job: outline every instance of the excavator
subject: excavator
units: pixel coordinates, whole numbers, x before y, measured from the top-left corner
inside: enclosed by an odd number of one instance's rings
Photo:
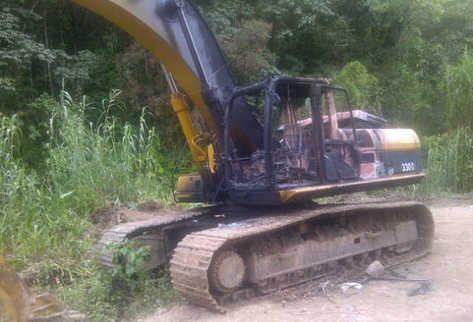
[[[97,246],[98,258],[105,267],[112,265],[114,254],[109,245],[129,240],[151,247],[152,253],[146,270],[168,264],[174,288],[192,303],[220,311],[230,302],[265,294],[378,260],[389,266],[413,260],[428,253],[433,241],[434,223],[430,211],[421,203],[410,201],[358,203],[318,204],[313,199],[419,183],[424,177],[419,137],[412,129],[387,129],[385,120],[369,113],[352,109],[348,90],[322,79],[274,75],[248,86],[237,86],[214,36],[196,6],[187,0],[72,0],[78,4],[108,19],[140,42],[161,62],[171,94],[171,104],[177,116],[198,173],[182,176],[178,180],[175,196],[181,202],[202,203],[208,206],[180,212],[172,211],[151,220],[119,224],[106,231]],[[337,111],[337,104],[344,106],[344,111]]]

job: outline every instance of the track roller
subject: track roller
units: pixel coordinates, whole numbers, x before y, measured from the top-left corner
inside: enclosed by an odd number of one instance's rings
[[[223,294],[230,293],[239,288],[243,283],[246,273],[246,266],[242,257],[236,252],[227,250],[221,252],[216,255],[211,265],[209,272],[210,282],[214,289]]]

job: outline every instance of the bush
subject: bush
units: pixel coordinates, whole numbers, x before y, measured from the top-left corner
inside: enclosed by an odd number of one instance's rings
[[[347,63],[333,81],[334,84],[341,85],[350,90],[351,102],[355,107],[360,108],[372,113],[379,114],[380,110],[379,97],[381,89],[380,89],[377,78],[373,75],[369,73],[364,65],[357,61]]]
[[[68,303],[82,312],[87,312],[89,320],[96,321],[135,321],[138,314],[145,314],[157,308],[181,300],[172,288],[167,272],[163,271],[144,272],[142,268],[146,259],[150,253],[149,247],[136,248],[132,241],[114,246],[119,255],[115,258],[113,268],[108,270],[98,267],[90,266],[95,273],[76,281],[67,287],[62,287],[58,290],[58,294],[64,303]]]

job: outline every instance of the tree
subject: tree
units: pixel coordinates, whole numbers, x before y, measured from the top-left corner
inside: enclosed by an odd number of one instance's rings
[[[0,95],[0,108],[4,110],[12,107],[14,100],[26,101],[22,97],[32,98],[30,92],[34,90],[35,83],[34,74],[37,63],[44,64],[51,64],[57,57],[58,53],[51,50],[46,49],[44,45],[36,40],[29,34],[22,30],[22,22],[29,20],[37,22],[42,18],[32,12],[29,12],[7,2],[6,6],[1,9],[0,14]]]
[[[441,84],[441,89],[444,99],[444,103],[446,108],[445,113],[447,117],[449,127],[452,131],[462,126],[473,130],[473,55],[469,52],[466,49],[459,64],[447,66],[445,74]]]

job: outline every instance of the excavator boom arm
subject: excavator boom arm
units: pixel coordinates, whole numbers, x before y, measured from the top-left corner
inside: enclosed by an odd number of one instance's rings
[[[196,7],[186,0],[72,0],[76,3],[102,16],[127,32],[141,43],[160,61],[171,76],[194,104],[205,124],[206,130],[210,132],[215,139],[209,149],[217,154],[223,151],[223,117],[227,103],[230,101],[236,89],[233,78],[215,38]],[[253,115],[250,108],[245,100],[239,100],[232,119],[232,139],[237,149],[251,152],[261,148],[263,144],[262,128]],[[206,155],[207,147],[197,147],[196,143],[198,135],[190,125],[193,118],[189,108],[183,108],[185,101],[183,97],[174,92],[171,102],[178,116],[182,129],[192,153],[194,160],[199,166],[201,176],[205,178],[209,176],[206,163],[214,157]],[[212,190],[212,185],[220,180],[217,169],[213,171],[214,180],[204,179],[207,189]]]
[[[167,69],[173,76],[184,91],[198,108],[209,129],[216,130],[215,120],[203,96],[205,84],[198,71],[201,68],[195,60],[190,49],[185,41],[183,33],[179,34],[178,30],[181,26],[176,22],[177,17],[165,16],[170,14],[171,2],[150,0],[139,1],[121,0],[72,0],[78,4],[102,16],[124,30],[144,45]]]

